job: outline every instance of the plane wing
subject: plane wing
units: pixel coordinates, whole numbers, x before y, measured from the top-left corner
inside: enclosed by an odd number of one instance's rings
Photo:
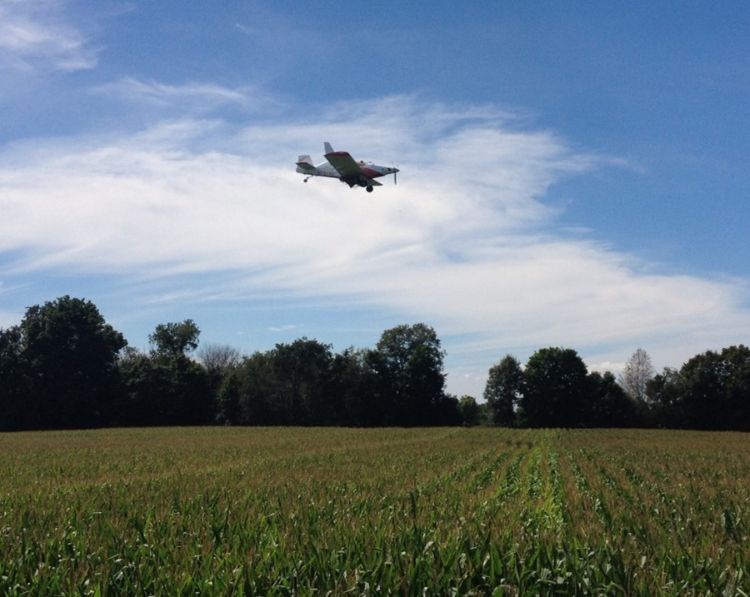
[[[359,165],[348,152],[342,151],[332,151],[325,154],[326,159],[339,174],[343,178],[350,178],[364,176],[364,173]]]
[[[373,186],[382,186],[382,184],[374,180],[374,176],[382,176],[382,173],[372,169],[362,162],[357,163],[347,151],[334,151],[330,143],[326,142],[324,144],[325,152],[324,156],[329,163],[336,171],[339,175],[340,180],[349,184],[350,187],[354,185],[366,186],[368,191],[371,191]]]

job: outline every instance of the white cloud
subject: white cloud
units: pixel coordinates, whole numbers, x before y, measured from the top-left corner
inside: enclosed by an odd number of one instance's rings
[[[19,0],[0,0],[0,67],[4,66],[16,70],[33,70],[38,68],[67,71],[73,71],[93,68],[97,62],[97,52],[89,43],[82,31],[72,25],[60,14],[64,3],[39,0],[32,2],[23,2]]]
[[[292,331],[298,328],[293,324],[283,324],[278,326],[269,326],[267,331],[278,332]]]
[[[172,109],[178,106],[181,112],[195,111],[205,113],[222,106],[234,105],[245,110],[271,106],[272,100],[253,87],[232,88],[211,83],[194,82],[177,85],[173,85],[151,80],[145,81],[134,78],[123,78],[118,81],[98,86],[93,91],[131,102]]]
[[[331,113],[307,116],[304,123],[254,124],[233,132],[221,121],[186,120],[164,124],[123,139],[65,141],[65,145],[10,151],[0,158],[0,251],[23,251],[24,257],[0,268],[7,275],[57,269],[144,276],[199,275],[179,278],[172,291],[196,300],[236,299],[271,292],[323,301],[333,299],[390,310],[406,320],[423,320],[435,325],[441,335],[459,338],[446,345],[457,365],[453,392],[477,391],[461,385],[461,379],[475,380],[507,350],[522,358],[535,348],[550,345],[574,346],[593,363],[623,361],[637,345],[646,345],[657,364],[747,337],[750,323],[744,283],[654,272],[636,259],[592,240],[561,237],[554,232],[555,213],[543,201],[555,182],[601,167],[610,160],[573,151],[560,138],[546,131],[522,131],[508,124],[508,115],[488,108],[447,107],[402,97],[338,107]],[[292,165],[298,153],[320,153],[324,139],[359,156],[382,162],[398,161],[402,171],[398,187],[388,183],[371,194],[324,178],[304,184]],[[231,271],[220,286],[205,287],[199,276]]]

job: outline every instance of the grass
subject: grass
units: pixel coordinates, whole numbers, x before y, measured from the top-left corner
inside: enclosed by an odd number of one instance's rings
[[[163,594],[277,595],[341,593],[451,594],[700,594],[743,595],[750,586],[750,437],[746,434],[652,431],[593,430],[232,428],[172,428],[0,434],[0,594],[62,595]]]

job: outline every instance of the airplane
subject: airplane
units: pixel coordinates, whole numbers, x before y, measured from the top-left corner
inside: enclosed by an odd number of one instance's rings
[[[367,192],[372,192],[374,186],[383,186],[374,179],[390,174],[394,174],[394,184],[396,184],[396,175],[399,171],[399,168],[374,165],[373,162],[355,161],[349,153],[344,151],[334,151],[329,142],[324,142],[324,156],[328,162],[315,166],[309,155],[300,155],[296,163],[296,172],[307,175],[303,182],[307,182],[312,176],[319,176],[337,178],[342,182],[348,184],[351,189],[355,185],[367,188]]]

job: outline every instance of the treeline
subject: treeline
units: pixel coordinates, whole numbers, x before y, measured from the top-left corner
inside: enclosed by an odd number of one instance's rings
[[[28,309],[20,324],[0,331],[0,430],[199,424],[395,426],[462,425],[459,400],[445,393],[444,354],[434,329],[422,324],[399,326],[384,332],[375,349],[349,349],[335,355],[329,345],[304,338],[243,358],[230,347],[210,346],[193,358],[201,331],[192,320],[158,325],[149,337],[151,350],[145,353],[128,347],[124,336],[106,323],[93,302],[67,296]]]
[[[646,353],[639,348],[628,363],[623,376],[619,380],[611,373],[587,372],[586,366],[574,350],[561,348],[544,348],[533,354],[523,368],[513,356],[507,356],[490,369],[484,396],[489,407],[491,422],[497,425],[543,427],[659,427],[716,430],[735,430],[750,431],[750,349],[742,345],[726,348],[719,352],[708,351],[692,358],[678,370],[668,368],[654,376]]]
[[[750,430],[750,350],[741,345],[696,356],[678,370],[666,369],[656,376],[646,367],[632,367],[625,378],[589,371],[574,349],[541,348],[523,366],[510,355],[490,369],[482,405],[469,396],[458,398],[445,392],[444,353],[435,331],[425,324],[403,325],[385,331],[374,348],[332,352],[331,346],[305,337],[244,358],[232,347],[212,345],[198,350],[200,330],[192,320],[158,325],[149,337],[151,350],[143,352],[130,348],[122,334],[108,325],[92,302],[67,296],[28,309],[20,324],[0,331],[0,430],[125,426],[222,424],[253,425],[427,426],[484,424],[543,427],[648,426]]]

